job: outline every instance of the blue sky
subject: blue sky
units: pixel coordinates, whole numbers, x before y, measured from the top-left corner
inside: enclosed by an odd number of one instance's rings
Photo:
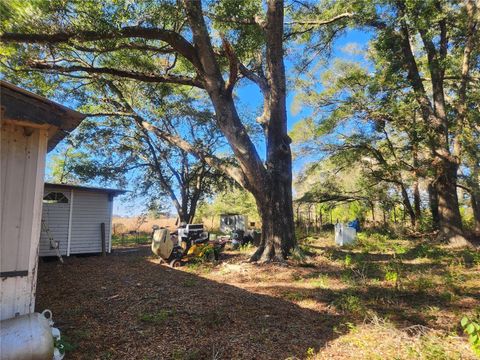
[[[371,37],[371,33],[359,30],[349,30],[335,41],[330,62],[336,59],[340,59],[365,63],[363,56],[347,50],[354,48],[365,49]],[[262,106],[262,96],[257,86],[253,84],[244,83],[246,84],[235,91],[240,100],[239,107],[245,107],[249,115]],[[139,199],[134,203],[123,200],[120,196],[114,203],[114,214],[125,216],[130,215],[135,215],[141,212],[143,207],[143,200]],[[287,100],[288,122],[288,129],[291,130],[294,124],[309,114],[309,109],[297,109],[297,111],[293,111],[293,104],[296,94],[294,89],[289,89]],[[307,159],[297,159],[294,164],[294,174],[301,170]],[[286,63],[287,77],[292,74],[292,64],[287,58]],[[259,154],[263,157],[266,148],[261,143],[258,147]],[[47,162],[55,154],[59,151],[54,151],[48,155]],[[322,90],[322,84],[318,82],[317,90]],[[100,186],[105,185],[92,182],[90,185]],[[328,67],[328,63],[320,69],[324,70]],[[68,106],[72,106],[72,104],[64,104]],[[59,145],[56,150],[62,148]],[[47,167],[47,178],[49,172]],[[239,109],[240,114],[243,109]]]

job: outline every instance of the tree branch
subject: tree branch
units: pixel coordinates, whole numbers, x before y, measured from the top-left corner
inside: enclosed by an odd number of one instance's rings
[[[129,70],[121,70],[113,68],[103,67],[90,67],[78,65],[64,66],[55,64],[36,61],[32,61],[26,64],[35,69],[52,71],[50,70],[54,70],[61,73],[84,72],[91,74],[107,74],[119,77],[128,78],[151,83],[169,83],[193,86],[200,88],[204,88],[202,82],[198,79],[184,76],[174,75],[163,75],[152,73],[145,73]]]
[[[290,22],[285,22],[285,25],[311,25],[320,26],[330,24],[342,19],[348,18],[352,18],[356,15],[353,13],[347,12],[335,16],[329,19],[325,20],[298,20]]]
[[[180,137],[161,130],[147,121],[134,110],[125,98],[121,90],[108,80],[107,84],[111,90],[115,93],[123,104],[126,110],[131,113],[131,117],[144,129],[153,133],[160,138],[166,141],[170,144],[202,160],[209,165],[224,173],[235,181],[241,186],[245,188],[248,184],[245,175],[241,169],[237,167],[230,166],[220,159],[210,154],[206,154],[203,150],[196,147]]]
[[[129,26],[116,30],[102,32],[92,31],[78,31],[70,32],[66,31],[49,34],[45,33],[28,34],[24,33],[11,33],[7,32],[0,35],[0,42],[6,42],[24,43],[47,44],[69,43],[73,41],[84,42],[113,39],[126,38],[139,38],[164,41],[192,63],[197,69],[201,70],[195,48],[182,36],[178,33],[170,30],[155,28],[149,28],[138,26]]]

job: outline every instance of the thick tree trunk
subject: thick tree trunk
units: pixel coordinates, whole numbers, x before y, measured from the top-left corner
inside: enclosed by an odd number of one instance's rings
[[[278,260],[282,261],[288,254],[291,249],[295,246],[295,241],[292,200],[291,184],[280,179],[273,180],[269,187],[265,193],[266,197],[257,201],[257,206],[261,216],[262,226],[262,233],[260,245],[250,260],[264,262],[274,260]]]
[[[474,233],[477,238],[480,238],[480,197],[478,197],[473,194],[471,194],[471,205],[473,210],[474,220]]]
[[[471,203],[473,211],[474,219],[474,232],[477,238],[480,239],[480,184],[478,180],[480,179],[480,168],[477,162],[474,162],[472,168],[472,172],[471,176],[473,180],[471,183],[471,188],[472,190],[470,194],[471,196]]]
[[[433,183],[429,183],[428,188],[429,200],[429,204],[432,220],[432,221],[431,225],[432,229],[437,230],[439,229],[439,217],[438,198],[438,194],[436,188]]]
[[[463,234],[463,231],[461,215],[459,209],[459,205],[457,193],[457,164],[453,162],[445,160],[445,165],[439,168],[440,174],[437,174],[437,179],[434,184],[436,192],[438,196],[438,200],[439,240],[448,242],[454,246],[464,246],[469,245]]]

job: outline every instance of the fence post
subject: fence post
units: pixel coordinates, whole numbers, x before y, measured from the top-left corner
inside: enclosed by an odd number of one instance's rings
[[[105,223],[102,222],[100,225],[101,225],[101,240],[102,256],[106,256],[106,246],[105,241],[106,237],[105,228]]]

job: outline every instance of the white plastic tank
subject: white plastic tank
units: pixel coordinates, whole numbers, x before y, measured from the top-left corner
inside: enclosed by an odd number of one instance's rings
[[[356,239],[356,232],[355,228],[344,225],[346,224],[341,223],[337,223],[336,225],[335,223],[335,244],[338,246],[342,246],[349,245],[354,243]]]

